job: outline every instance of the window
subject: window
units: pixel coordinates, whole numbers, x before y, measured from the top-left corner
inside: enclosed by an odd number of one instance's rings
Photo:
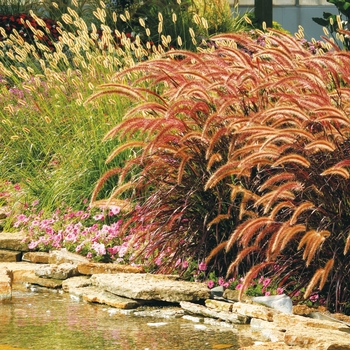
[[[294,6],[299,4],[301,6],[314,6],[319,5],[328,6],[333,6],[325,0],[273,0],[273,5],[276,6]],[[239,0],[239,5],[244,6],[254,6],[254,0]],[[234,5],[235,1],[236,0],[229,0],[230,4]]]

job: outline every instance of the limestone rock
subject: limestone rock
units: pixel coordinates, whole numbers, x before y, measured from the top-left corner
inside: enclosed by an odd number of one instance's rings
[[[132,315],[140,317],[157,318],[168,318],[166,319],[173,318],[180,318],[185,317],[184,315],[185,313],[183,309],[178,307],[174,307],[170,308],[152,309],[143,310],[139,311],[134,311]]]
[[[86,258],[80,255],[73,253],[69,252],[65,249],[61,249],[61,250],[52,251],[49,256],[49,264],[56,264],[56,265],[64,263],[68,263],[72,264],[77,265],[80,263],[86,263],[90,261]]]
[[[14,233],[1,232],[0,235],[0,249],[4,249],[18,251],[29,251],[28,244],[23,241],[26,239],[26,234],[23,232],[12,232]]]
[[[243,324],[248,323],[249,318],[245,316],[237,314],[227,311],[218,311],[214,309],[205,307],[205,306],[189,302],[183,301],[181,303],[180,301],[180,306],[187,312],[191,314],[198,315],[202,315],[206,317],[210,317],[226,321],[232,323],[239,324]]]
[[[4,268],[0,269],[0,301],[3,300],[7,300],[12,298],[12,282],[10,274],[10,273],[11,272]]]
[[[267,342],[265,343],[259,342],[255,345],[253,345],[239,348],[238,350],[298,350],[305,349],[298,346],[294,347],[291,347],[282,342]]]
[[[141,305],[141,303],[135,300],[130,299],[118,296],[114,294],[105,291],[101,291],[101,290],[95,287],[85,287],[82,295],[84,301],[95,303],[105,304],[119,309],[135,309]]]
[[[46,252],[25,252],[22,257],[22,261],[32,262],[33,263],[48,264],[49,262],[49,258],[50,254]]]
[[[251,318],[250,325],[252,329],[257,330],[261,333],[260,334],[270,341],[273,342],[283,342],[284,340],[284,332],[287,330],[276,326],[274,322],[271,322],[255,318]]]
[[[256,330],[267,329],[272,329],[283,333],[286,332],[287,328],[286,327],[282,327],[278,325],[274,322],[271,322],[264,320],[256,318],[252,318],[250,324],[251,328],[258,329]]]
[[[273,309],[266,307],[262,305],[249,304],[247,303],[238,302],[232,304],[232,312],[252,318],[256,318],[264,320],[271,322],[274,320],[274,316],[278,314],[279,314],[279,312]]]
[[[296,315],[305,316],[310,314],[314,312],[321,311],[317,308],[313,308],[309,307],[308,306],[304,304],[299,304],[301,305],[294,305],[293,308],[293,314]],[[324,309],[322,309],[322,311],[327,311]]]
[[[61,263],[63,264],[55,265],[57,264],[42,265],[36,268],[35,270],[35,274],[40,277],[46,278],[50,278],[60,280],[64,280],[71,277],[76,276],[79,274],[76,268],[76,265],[69,263]]]
[[[32,271],[26,271],[21,273],[21,279],[20,283],[31,284],[38,285],[43,287],[50,288],[54,289],[61,288],[62,284],[62,280],[43,278],[42,278],[38,276]]]
[[[141,273],[145,270],[141,267],[126,265],[111,263],[96,263],[86,262],[84,263],[79,263],[77,267],[77,269],[79,273],[84,275],[103,274],[110,274],[122,272],[129,273]]]
[[[6,262],[0,262],[0,270],[5,268],[5,269],[9,271],[12,279],[12,283],[15,284],[19,284],[26,283],[22,281],[22,275],[27,272],[30,271],[30,272],[34,272],[35,266],[34,264],[23,262],[16,262],[18,263],[13,262],[9,262],[5,263]]]
[[[239,300],[239,290],[235,290],[227,289],[224,292],[223,297],[226,299],[238,302],[239,301],[248,303],[252,303],[251,297],[244,294],[242,296],[241,300]]]
[[[233,312],[232,311],[232,303],[216,300],[208,299],[205,302],[206,307],[213,309],[214,309],[217,311]]]
[[[91,282],[89,278],[86,276],[76,276],[65,280],[62,283],[62,287],[63,291],[69,293],[73,293],[74,290],[80,288],[78,289],[82,289],[85,287],[91,286]]]
[[[327,330],[311,327],[310,328],[300,325],[295,327],[290,327],[286,332],[284,337],[284,341],[287,345],[292,346],[301,346],[308,349],[327,350],[350,350],[350,334],[343,332],[335,330]]]
[[[16,262],[21,261],[22,253],[23,252],[14,251],[10,250],[0,249],[0,261],[3,262]]]
[[[277,327],[281,327],[282,328],[287,329],[300,326],[304,328],[308,327],[318,329],[336,330],[343,329],[344,325],[341,323],[324,320],[314,319],[297,315],[289,315],[281,313],[274,315],[273,320]]]
[[[93,285],[98,286],[114,294],[132,299],[151,300],[157,300],[170,302],[191,301],[206,300],[210,295],[210,290],[203,284],[192,282],[174,280],[165,278],[161,279],[150,274],[119,273],[111,275],[101,274],[92,275],[91,280]]]

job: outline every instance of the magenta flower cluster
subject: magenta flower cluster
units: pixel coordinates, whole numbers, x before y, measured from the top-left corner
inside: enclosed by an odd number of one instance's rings
[[[276,294],[279,295],[284,293],[284,289],[279,287],[275,287],[271,285],[271,279],[263,276],[260,277],[252,281],[252,282],[246,293],[253,296],[262,295],[268,296],[272,294]],[[232,278],[226,281],[222,276],[217,279],[217,283],[215,283],[213,279],[211,279],[207,282],[207,286],[211,289],[217,285],[226,288],[234,289],[239,290],[243,288],[244,278],[242,277],[236,279]]]
[[[38,201],[35,201],[27,206],[25,213],[18,215],[14,223],[14,227],[24,230],[27,234],[27,241],[29,249],[34,250],[49,251],[55,249],[65,248],[69,251],[77,253],[97,261],[112,261],[122,263],[127,262],[129,239],[128,237],[121,237],[120,228],[122,221],[119,207],[111,207],[107,210],[103,210],[99,208],[91,208],[87,207],[86,210],[73,211],[70,207],[59,209],[48,217],[44,212],[37,210]]]

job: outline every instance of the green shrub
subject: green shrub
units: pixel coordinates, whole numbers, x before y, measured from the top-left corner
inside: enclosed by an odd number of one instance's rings
[[[242,292],[259,273],[272,273],[279,281],[278,285],[296,289],[306,287],[305,298],[318,289],[326,291],[328,307],[340,311],[347,299],[349,265],[350,229],[349,173],[350,161],[349,79],[350,55],[340,51],[315,55],[304,49],[296,39],[280,32],[269,32],[265,37],[265,46],[261,46],[245,34],[227,34],[213,38],[217,48],[212,52],[193,53],[182,51],[164,54],[163,59],[147,61],[117,74],[115,86],[105,86],[103,91],[93,96],[93,100],[102,94],[122,91],[138,102],[106,136],[106,140],[125,140],[125,144],[114,150],[107,160],[111,161],[125,148],[134,149],[134,156],[112,174],[120,174],[113,197],[126,193],[139,203],[124,227],[126,234],[133,234],[132,243],[138,242],[140,255],[154,266],[155,271],[170,272],[178,261],[188,257],[201,261],[205,256],[210,271],[226,272],[228,276],[246,274]],[[132,73],[140,77],[126,86],[121,83]],[[97,185],[95,195],[108,177],[107,172]],[[150,85],[148,89],[143,88],[145,82]]]

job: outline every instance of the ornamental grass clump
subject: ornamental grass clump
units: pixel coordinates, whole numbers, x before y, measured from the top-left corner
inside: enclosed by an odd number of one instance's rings
[[[109,79],[111,74],[125,67],[135,64],[141,45],[133,44],[133,39],[121,32],[118,40],[124,45],[118,46],[107,28],[102,26],[102,30],[92,26],[91,31],[73,8],[63,15],[61,23],[45,21],[33,13],[29,15],[8,16],[1,31],[0,42],[0,167],[2,179],[24,184],[28,194],[41,200],[39,205],[54,210],[62,201],[78,207],[85,196],[91,195],[94,184],[106,170],[104,159],[112,149],[105,145],[101,145],[100,140],[110,127],[119,121],[124,110],[130,103],[128,99],[118,97],[105,99],[84,107],[83,102],[94,90],[96,86]],[[43,32],[51,40],[41,41]]]
[[[108,82],[116,72],[153,57],[157,57],[163,52],[171,49],[170,42],[176,42],[178,47],[194,47],[194,41],[201,45],[203,38],[199,38],[193,28],[206,32],[204,17],[194,16],[194,9],[187,14],[180,1],[173,2],[173,13],[162,16],[160,4],[153,0],[143,4],[143,11],[152,8],[157,10],[149,19],[158,29],[152,32],[144,17],[133,17],[140,5],[139,1],[123,1],[115,8],[111,2],[94,1],[78,2],[74,0],[69,7],[63,2],[45,2],[40,15],[31,10],[29,14],[10,14],[1,16],[0,42],[0,171],[3,179],[24,185],[29,195],[40,199],[40,206],[53,209],[62,202],[79,206],[83,198],[90,195],[97,180],[107,169],[104,160],[115,146],[115,140],[103,145],[99,142],[111,126],[117,124],[130,104],[129,97],[109,96],[86,106],[82,104],[95,90],[98,85]],[[165,20],[172,20],[171,29],[181,25],[181,32],[171,39]],[[105,197],[112,191],[114,184],[113,179],[99,196]],[[57,15],[54,20],[44,19],[43,15],[50,15],[54,9]],[[88,8],[93,15],[93,20],[85,20]],[[185,32],[189,39],[188,43],[180,35]],[[127,149],[119,158],[129,157]],[[126,81],[134,80],[133,76],[127,76]],[[119,160],[115,159],[115,166],[120,166]]]
[[[132,235],[130,242],[139,244],[138,254],[150,262],[156,272],[171,272],[178,261],[190,258],[201,261],[205,258],[209,271],[217,271],[216,275],[236,276],[244,275],[242,293],[258,275],[273,276],[277,287],[297,291],[305,287],[304,297],[308,298],[314,291],[323,290],[327,296],[326,302],[330,309],[344,311],[348,302],[350,230],[350,139],[350,88],[350,55],[335,48],[330,52],[314,54],[304,49],[296,39],[276,31],[270,31],[265,35],[264,48],[245,34],[227,34],[214,37],[216,50],[197,53],[181,51],[165,53],[162,58],[143,62],[115,75],[113,84],[101,85],[102,90],[91,97],[89,101],[96,101],[98,97],[116,93],[128,94],[135,104],[126,114],[122,122],[114,126],[105,136],[106,141],[116,139],[125,141],[106,158],[109,163],[122,151],[129,148],[135,153],[121,168],[113,168],[101,178],[92,197],[92,203],[110,174],[119,178],[111,199],[122,194],[130,196],[138,204],[121,230]],[[122,83],[131,74],[139,77],[126,85]]]

